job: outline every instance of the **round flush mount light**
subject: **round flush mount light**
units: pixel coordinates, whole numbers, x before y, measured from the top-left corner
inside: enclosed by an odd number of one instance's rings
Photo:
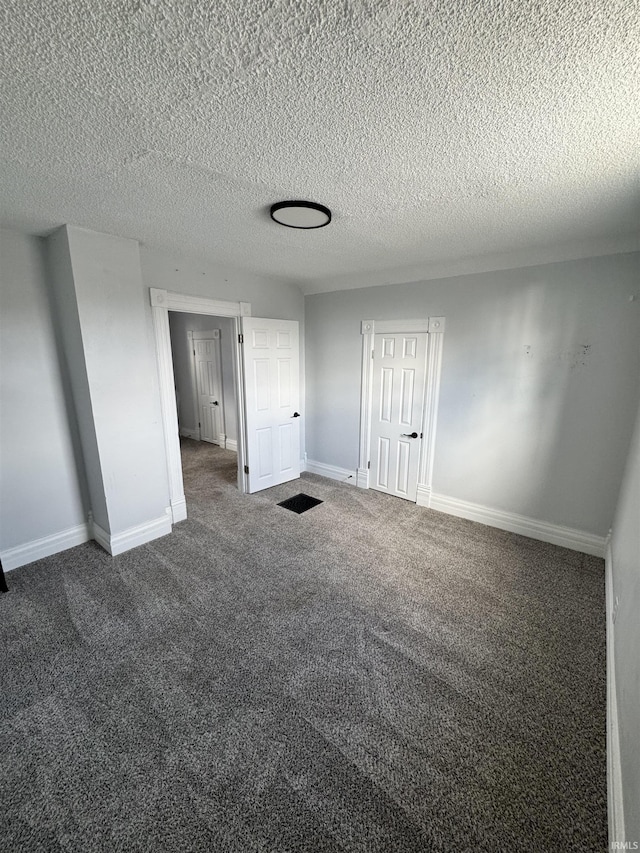
[[[276,222],[287,227],[301,229],[316,229],[328,225],[331,220],[331,212],[327,207],[313,202],[298,200],[290,200],[276,203],[271,206],[270,211],[271,218]]]

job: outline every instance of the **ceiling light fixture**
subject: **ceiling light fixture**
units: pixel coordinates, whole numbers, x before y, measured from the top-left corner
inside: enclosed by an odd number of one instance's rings
[[[313,202],[298,200],[290,200],[276,203],[271,206],[270,211],[271,218],[276,222],[287,227],[301,229],[314,229],[323,227],[329,224],[331,220],[331,212],[327,207]]]

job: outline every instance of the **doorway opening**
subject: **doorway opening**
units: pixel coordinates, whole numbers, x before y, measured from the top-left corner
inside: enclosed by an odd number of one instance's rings
[[[169,320],[179,432],[181,437],[212,443],[224,449],[237,450],[237,393],[233,368],[233,341],[234,331],[232,318],[228,318],[189,314],[171,311],[169,315]]]
[[[232,367],[237,434],[237,487],[241,494],[256,492],[299,477],[301,469],[300,446],[301,426],[299,372],[299,329],[297,320],[253,318],[250,303],[233,303],[150,288],[150,295],[155,336],[160,397],[170,500],[169,512],[174,523],[186,519],[187,515],[181,459],[174,371],[172,355],[169,313],[204,315],[206,325],[213,318],[231,318]],[[204,394],[202,404],[211,407],[220,402],[214,394]],[[198,429],[201,434],[203,421],[200,417]]]
[[[176,400],[169,313],[204,315],[209,318],[230,318],[233,385],[235,392],[235,409],[237,433],[237,489],[244,494],[247,490],[245,467],[246,450],[244,405],[244,378],[240,347],[240,318],[252,315],[250,303],[221,301],[203,297],[197,297],[151,288],[150,293],[159,377],[159,387],[169,485],[171,515],[174,524],[187,518],[181,459],[178,410]]]
[[[221,493],[220,486],[236,483],[238,475],[237,452],[238,435],[237,424],[237,406],[238,396],[233,368],[234,352],[234,318],[169,311],[169,320],[184,492],[187,503],[203,489],[210,495]]]

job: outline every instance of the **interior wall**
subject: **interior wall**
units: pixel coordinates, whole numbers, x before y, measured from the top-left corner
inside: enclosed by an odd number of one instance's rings
[[[108,390],[99,413],[105,439],[112,449],[123,442],[144,461],[144,476],[137,476],[123,488],[121,479],[141,465],[127,466],[127,453],[116,452],[114,465],[108,465],[104,473],[117,495],[122,495],[115,518],[116,533],[144,522],[151,504],[162,513],[168,502],[168,484],[161,423],[155,341],[149,297],[150,286],[222,300],[251,302],[254,315],[298,320],[304,335],[304,300],[298,286],[235,271],[141,247],[136,276],[129,275],[133,267],[121,256],[119,239],[71,228],[79,236],[75,250],[78,273],[93,293],[85,302],[84,345]],[[78,414],[69,395],[69,376],[73,368],[57,345],[51,298],[51,270],[44,267],[45,240],[16,231],[2,230],[0,248],[1,329],[0,398],[0,500],[0,553],[47,538],[55,551],[55,536],[86,523],[90,502],[83,455],[79,446]],[[117,377],[126,379],[126,396]]]
[[[179,399],[179,422],[182,430],[197,431],[192,380],[192,354],[191,343],[187,335],[188,331],[208,331],[212,329],[220,329],[221,361],[225,423],[225,436],[230,440],[237,441],[237,424],[236,399],[233,369],[234,352],[233,345],[234,324],[231,318],[173,312],[169,312],[169,318],[175,381]]]
[[[164,252],[155,248],[142,245],[140,251],[150,339],[154,337],[148,289],[152,287],[184,294],[234,302],[250,302],[253,317],[276,318],[298,321],[300,330],[301,421],[301,452],[304,457],[305,443],[305,304],[304,296],[296,284],[260,276],[204,261]]]
[[[640,253],[627,254],[437,280],[311,295],[306,298],[306,320],[308,404],[307,451],[310,460],[356,471],[358,461],[361,364],[360,320],[446,317],[441,390],[436,440],[433,491],[441,495],[604,536],[610,527],[637,406],[640,365],[640,302],[639,296]]]
[[[84,494],[81,465],[76,458],[73,434],[67,411],[64,381],[59,362],[43,258],[43,240],[14,231],[2,230],[0,234],[0,552],[60,533],[86,523],[88,508]]]
[[[637,616],[640,612],[640,410],[639,406],[636,425],[614,520],[611,544],[611,560],[614,602],[618,597],[619,605],[614,626],[615,665],[622,783],[624,799],[624,814],[627,840],[640,840],[640,742],[638,735],[640,727],[640,620]]]
[[[108,533],[110,529],[109,512],[95,425],[79,310],[67,229],[63,227],[57,230],[44,240],[46,260],[47,286],[51,296],[51,311],[57,334],[59,363],[64,379],[68,386],[67,409],[69,421],[78,432],[82,463],[87,482],[88,505],[93,521]]]
[[[146,333],[145,307],[141,291],[141,273],[138,242],[72,226],[65,226],[49,238],[55,242],[60,234],[67,240],[72,272],[64,287],[63,310],[68,321],[72,307],[78,320],[64,326],[65,344],[71,326],[74,346],[67,351],[71,361],[83,362],[84,372],[81,383],[72,382],[77,412],[89,405],[91,416],[91,438],[97,449],[97,478],[92,495],[92,509],[96,506],[93,492],[99,489],[106,500],[107,526],[94,515],[103,531],[116,537],[149,524],[166,525],[169,491],[166,467],[163,463],[164,445],[157,383],[152,381],[156,375],[155,354],[150,348]],[[56,297],[61,294],[60,277],[56,276]]]

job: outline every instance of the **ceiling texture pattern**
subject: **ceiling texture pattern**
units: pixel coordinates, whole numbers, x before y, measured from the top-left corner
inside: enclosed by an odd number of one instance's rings
[[[0,90],[1,224],[41,234],[65,222],[137,239],[144,243],[299,283],[306,292],[348,285],[349,277],[380,283],[406,279],[406,270],[438,268],[466,259],[505,255],[516,259],[533,250],[629,239],[640,229],[640,0],[279,0],[4,0],[0,9],[2,84]],[[278,227],[267,215],[271,203],[290,198],[313,200],[332,208],[333,222],[315,232]]]

